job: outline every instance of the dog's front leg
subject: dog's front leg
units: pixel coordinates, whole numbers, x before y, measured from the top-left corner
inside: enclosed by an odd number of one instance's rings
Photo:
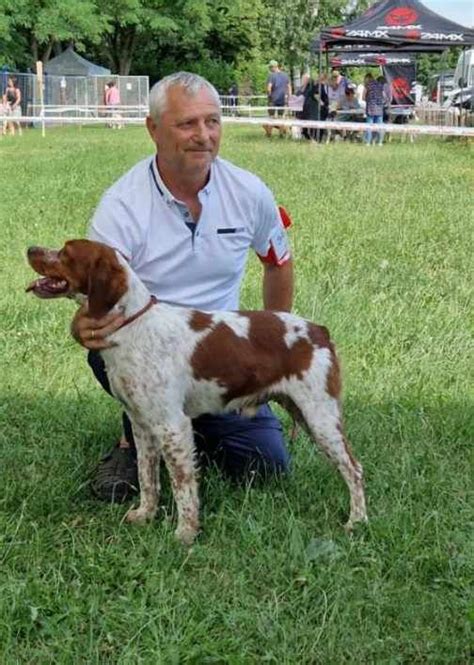
[[[152,431],[147,428],[142,427],[135,421],[131,418],[133,431],[137,452],[138,475],[140,488],[140,503],[139,508],[130,510],[125,517],[127,521],[133,523],[144,523],[152,520],[156,515],[158,504],[160,487],[159,478],[159,464],[160,460],[159,441]]]
[[[183,415],[179,425],[166,427],[162,440],[161,450],[171,479],[173,493],[177,508],[178,516],[178,524],[175,534],[178,540],[186,545],[191,545],[199,531],[199,502],[197,476],[194,457],[194,442],[192,428],[190,419]]]

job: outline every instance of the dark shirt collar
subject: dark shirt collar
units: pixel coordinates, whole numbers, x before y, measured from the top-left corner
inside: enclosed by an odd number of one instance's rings
[[[157,154],[151,161],[150,167],[156,188],[165,201],[169,204],[175,202],[182,205],[184,203],[175,197],[166,186],[159,172],[157,164]],[[212,189],[214,178],[214,163],[212,163],[210,169],[209,177],[207,182],[199,192],[198,195],[202,193],[209,195]]]

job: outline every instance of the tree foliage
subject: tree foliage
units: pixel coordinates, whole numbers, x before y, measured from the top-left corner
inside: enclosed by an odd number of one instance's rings
[[[122,75],[129,75],[136,50],[146,48],[151,39],[167,38],[179,32],[179,26],[173,18],[171,8],[175,4],[167,0],[96,0],[97,9],[102,19],[104,26],[97,54],[115,72]]]
[[[115,74],[147,74],[153,80],[178,69],[188,69],[205,75],[223,92],[237,80],[243,88],[262,92],[269,59],[277,58],[292,74],[309,65],[311,60],[310,43],[321,27],[340,23],[365,11],[371,0],[251,0],[0,0],[0,47],[4,63],[16,70],[32,69],[39,58],[45,62],[71,44],[84,55],[110,67]],[[439,58],[428,56],[420,59],[420,72],[424,80],[440,66]]]
[[[17,68],[32,68],[38,59],[46,63],[53,54],[56,46],[65,45],[74,42],[79,49],[84,49],[86,44],[97,42],[103,32],[105,22],[98,12],[95,0],[0,0],[0,47],[8,64],[16,65]]]
[[[278,0],[263,0],[265,8],[261,23],[261,31],[264,51],[270,58],[275,58],[292,70],[306,65],[310,59],[310,44],[318,30],[323,26],[339,22],[342,18],[344,9],[347,5],[347,0],[285,0],[284,4]]]

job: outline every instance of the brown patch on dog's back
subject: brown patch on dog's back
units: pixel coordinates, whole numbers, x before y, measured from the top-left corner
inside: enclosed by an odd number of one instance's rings
[[[314,344],[320,348],[330,348],[331,345],[329,332],[327,328],[308,321],[307,329],[309,337]]]
[[[239,315],[248,318],[250,323],[248,338],[237,335],[227,324],[220,322],[197,346],[191,358],[191,364],[195,379],[215,380],[226,389],[225,400],[229,401],[236,397],[259,393],[283,379],[293,376],[301,378],[304,371],[308,369],[312,361],[314,345],[306,339],[299,339],[290,348],[285,341],[286,325],[280,317],[271,311],[240,312]],[[324,345],[324,335],[320,335],[320,346],[328,346],[330,337]]]
[[[205,312],[195,310],[192,313],[191,317],[189,321],[189,325],[192,330],[196,332],[200,332],[207,329],[211,327],[212,323],[212,315]]]
[[[342,387],[342,383],[340,366],[339,361],[335,352],[334,346],[331,342],[330,346],[331,354],[331,362],[326,379],[326,387],[328,394],[335,398],[339,399],[341,393]]]

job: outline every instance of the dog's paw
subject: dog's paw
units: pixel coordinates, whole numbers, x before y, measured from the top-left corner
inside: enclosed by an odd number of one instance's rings
[[[197,536],[198,532],[195,528],[191,527],[188,524],[183,526],[178,526],[175,532],[175,536],[178,541],[182,544],[186,546],[191,546],[194,542]]]
[[[142,525],[153,520],[155,513],[138,508],[139,509],[133,509],[129,511],[126,515],[125,520],[129,523],[138,524]]]
[[[361,525],[368,523],[368,516],[364,514],[353,518],[350,518],[346,524],[344,525],[344,529],[348,535],[350,534]]]

